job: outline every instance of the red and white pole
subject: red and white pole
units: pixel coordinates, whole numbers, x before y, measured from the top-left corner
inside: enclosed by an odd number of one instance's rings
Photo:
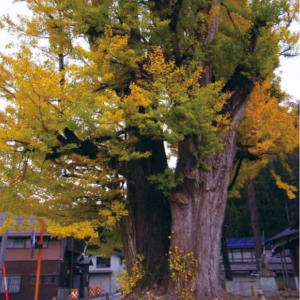
[[[8,285],[7,276],[6,265],[4,262],[2,265],[3,283],[4,282],[5,298],[5,300],[9,300],[9,296]]]
[[[40,220],[40,236],[38,252],[37,266],[36,277],[36,282],[35,289],[34,300],[39,300],[40,282],[41,267],[42,261],[43,248],[44,238],[44,221],[42,220]]]

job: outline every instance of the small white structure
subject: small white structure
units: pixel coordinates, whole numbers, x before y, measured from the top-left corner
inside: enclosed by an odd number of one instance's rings
[[[89,270],[89,287],[94,287],[98,286],[102,287],[104,293],[115,293],[117,290],[116,278],[117,274],[123,270],[124,266],[121,255],[118,253],[114,253],[110,258],[106,258],[99,256],[91,256],[92,261],[92,265],[90,265]]]
[[[233,294],[246,297],[253,296],[253,294],[258,294],[254,291],[258,291],[259,287],[259,280],[258,278],[242,277],[233,278],[233,280],[231,281],[226,281],[225,283],[226,291],[232,294]]]

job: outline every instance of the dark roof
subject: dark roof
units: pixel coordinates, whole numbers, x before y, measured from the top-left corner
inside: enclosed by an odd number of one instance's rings
[[[286,229],[274,236],[270,239],[269,240],[268,242],[273,242],[278,240],[283,239],[290,237],[294,235],[298,236],[299,231],[295,229],[291,228],[288,228]]]
[[[241,237],[237,238],[227,238],[227,248],[231,249],[235,249],[245,248],[249,249],[254,248],[254,238],[252,237]],[[261,244],[263,245],[264,243],[263,238]]]
[[[298,230],[291,228],[287,228],[270,239],[269,239],[267,243],[272,246],[272,250],[275,252],[281,251],[285,249],[286,248],[293,247],[298,246],[297,245],[299,241],[299,230]]]

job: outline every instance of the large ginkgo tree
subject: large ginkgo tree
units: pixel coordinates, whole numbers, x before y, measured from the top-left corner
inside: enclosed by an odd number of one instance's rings
[[[144,292],[165,300],[184,299],[210,300],[223,297],[219,276],[220,242],[229,181],[241,142],[237,143],[237,131],[242,120],[249,96],[255,88],[274,81],[280,55],[294,55],[297,38],[288,29],[297,12],[296,1],[276,0],[24,0],[33,14],[29,17],[22,17],[16,22],[8,17],[2,18],[1,25],[18,34],[19,41],[9,54],[2,54],[0,66],[0,95],[6,102],[6,108],[0,115],[0,153],[1,209],[10,215],[37,216],[47,220],[48,231],[61,236],[73,235],[95,243],[99,235],[101,240],[121,234],[128,273],[125,277],[125,289],[128,299],[142,299]],[[254,128],[255,138],[246,130],[239,131],[246,136],[241,141],[255,140],[256,151],[269,148],[274,141],[280,141],[280,130],[274,130],[275,137],[269,137],[273,130],[265,129],[260,125]],[[281,113],[285,116],[277,121],[289,122],[285,128],[297,127],[292,109],[276,109],[276,116]],[[263,96],[256,104],[261,113],[265,102],[267,110],[270,106]],[[250,121],[244,127],[255,124],[255,112],[249,110]],[[176,168],[168,164],[176,159]]]

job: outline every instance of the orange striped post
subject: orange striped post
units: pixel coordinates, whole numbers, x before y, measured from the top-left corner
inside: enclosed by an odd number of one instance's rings
[[[35,291],[34,300],[38,300],[39,296],[40,278],[41,270],[42,256],[43,246],[44,238],[43,240],[44,230],[44,223],[41,219],[40,224],[40,235],[38,252],[37,269],[36,274],[36,278]]]
[[[5,294],[5,300],[9,300],[8,284],[7,278],[6,265],[4,262],[2,265],[2,271],[4,284]]]

